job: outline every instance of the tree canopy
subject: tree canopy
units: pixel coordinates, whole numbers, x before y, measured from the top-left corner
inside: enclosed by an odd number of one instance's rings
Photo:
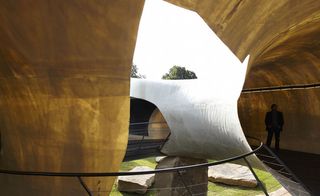
[[[176,65],[171,68],[170,68],[169,72],[162,76],[162,79],[169,80],[186,79],[197,79],[197,78],[196,74],[192,71],[188,70],[184,67],[176,66]]]
[[[138,69],[137,65],[133,64],[131,68],[131,78],[147,78],[145,76],[138,73]]]

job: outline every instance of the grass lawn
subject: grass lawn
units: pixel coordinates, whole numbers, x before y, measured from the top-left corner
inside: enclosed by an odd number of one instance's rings
[[[212,195],[235,196],[252,196],[256,195],[263,194],[263,193],[259,187],[253,188],[247,188],[236,186],[232,186],[226,185],[219,183],[214,183],[208,182],[208,196]],[[255,171],[259,178],[265,185],[269,193],[276,190],[280,188],[281,186],[278,181],[274,178],[273,178],[271,174],[265,171],[255,169]],[[136,160],[128,162],[123,162],[121,165],[121,171],[127,171],[132,169],[137,166],[147,166],[153,168],[157,167],[156,166],[155,157],[151,157],[149,158]],[[137,196],[140,194],[134,194],[124,193],[117,191],[117,185],[115,184],[110,195],[113,196]],[[148,191],[145,195],[149,196],[154,195],[155,195],[154,191]]]

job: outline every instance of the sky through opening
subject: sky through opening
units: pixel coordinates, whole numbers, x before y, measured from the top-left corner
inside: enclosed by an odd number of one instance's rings
[[[239,66],[238,60],[235,56],[221,41],[197,13],[171,4],[161,0],[146,0],[145,5],[141,19],[138,34],[133,63],[137,65],[140,73],[144,75],[149,79],[160,79],[174,65],[182,66],[195,72],[199,79],[210,79],[214,77],[216,81],[221,81],[224,85],[238,84],[242,87],[246,70],[246,65]]]

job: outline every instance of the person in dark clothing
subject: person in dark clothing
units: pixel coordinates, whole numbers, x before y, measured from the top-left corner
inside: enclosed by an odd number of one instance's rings
[[[271,107],[271,111],[267,112],[265,117],[265,121],[266,129],[268,132],[267,140],[266,144],[270,147],[272,140],[273,134],[275,134],[275,148],[278,152],[279,148],[280,136],[280,132],[281,132],[283,127],[284,121],[282,112],[277,111],[277,106],[276,104],[272,104]]]

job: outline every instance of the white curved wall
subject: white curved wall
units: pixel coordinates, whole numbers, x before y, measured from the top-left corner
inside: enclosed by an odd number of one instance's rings
[[[250,151],[251,149],[246,140],[239,121],[237,111],[237,101],[240,94],[241,88],[237,89],[226,88],[217,81],[211,80],[159,80],[131,79],[131,96],[137,98],[144,99],[156,105],[160,110],[164,116],[171,130],[171,135],[168,141],[163,148],[163,152],[169,155],[174,155],[213,159],[224,158]]]
[[[205,69],[208,74],[199,75],[201,79],[193,80],[147,80],[131,79],[130,97],[144,99],[156,105],[164,116],[171,130],[171,135],[168,141],[163,148],[163,152],[169,155],[189,156],[193,157],[219,159],[228,157],[250,151],[250,147],[247,142],[242,131],[237,112],[237,103],[243,84],[245,76],[244,68],[247,66],[248,57],[243,64],[239,60],[230,50],[196,13],[189,12],[192,16],[196,20],[206,29],[207,34],[202,35],[211,37],[207,43],[198,48],[193,48],[193,57],[207,65]],[[157,57],[158,52],[148,47],[150,55],[143,53],[143,58],[152,59],[160,59],[172,60],[171,56],[181,55],[178,51],[173,53],[169,52],[168,56],[162,57]],[[153,72],[161,72],[159,68],[153,66]],[[208,47],[204,46],[210,46],[209,55],[205,56],[201,55],[203,53],[208,53]],[[183,53],[183,59],[189,59],[187,53]],[[201,39],[193,35],[192,39],[198,41]],[[164,40],[163,43],[170,45],[175,45]],[[190,40],[185,40],[188,45]]]

